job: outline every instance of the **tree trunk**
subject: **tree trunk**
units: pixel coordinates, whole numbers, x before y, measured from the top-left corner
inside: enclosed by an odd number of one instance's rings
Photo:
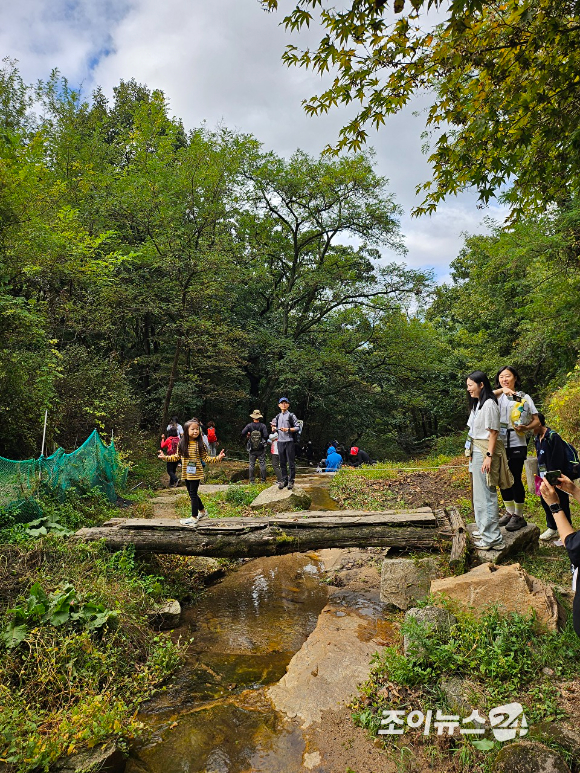
[[[76,533],[76,539],[87,541],[104,539],[108,550],[119,550],[131,544],[140,552],[223,557],[257,557],[315,550],[332,547],[393,547],[415,549],[439,549],[443,540],[450,541],[451,533],[438,529],[438,522],[433,512],[426,508],[415,512],[361,512],[351,511],[335,514],[311,512],[282,514],[268,518],[212,519],[201,523],[195,528],[184,527],[176,519],[114,519],[100,527],[85,528]]]
[[[168,424],[169,408],[175,381],[178,366],[181,344],[181,338],[178,338],[169,379],[163,408],[162,419],[160,430],[160,434],[163,434]]]

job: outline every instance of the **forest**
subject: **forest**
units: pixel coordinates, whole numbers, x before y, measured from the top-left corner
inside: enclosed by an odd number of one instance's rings
[[[166,95],[134,80],[120,81],[110,101],[99,88],[89,98],[76,92],[56,70],[46,82],[25,84],[14,61],[5,60],[0,75],[0,348],[0,456],[26,459],[40,453],[44,416],[48,410],[47,448],[75,449],[94,428],[130,447],[138,433],[158,433],[171,415],[215,420],[223,439],[234,440],[252,408],[273,415],[280,393],[288,394],[294,411],[305,423],[305,437],[319,447],[331,437],[368,447],[377,458],[402,458],[465,426],[464,376],[477,367],[491,373],[509,363],[522,372],[525,388],[544,406],[555,425],[579,441],[580,372],[577,368],[580,326],[579,206],[575,197],[525,213],[507,224],[490,222],[487,235],[466,235],[460,255],[450,256],[452,281],[438,286],[428,272],[407,268],[396,193],[374,169],[372,149],[347,150],[314,158],[297,149],[290,159],[278,157],[255,138],[222,128],[188,127],[170,113]]]

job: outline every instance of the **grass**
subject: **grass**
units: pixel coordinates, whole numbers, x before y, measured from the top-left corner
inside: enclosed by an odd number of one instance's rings
[[[203,502],[206,508],[206,512],[209,518],[250,517],[255,516],[256,512],[249,507],[250,503],[255,499],[262,490],[269,487],[269,484],[255,483],[246,485],[232,485],[225,491],[203,495]],[[176,508],[181,517],[189,517],[191,507],[189,497],[185,494],[177,499]]]
[[[412,619],[403,623],[400,634],[408,636],[413,644],[406,656],[398,646],[387,647],[381,655],[375,655],[370,678],[361,688],[359,696],[352,704],[354,722],[376,736],[384,709],[423,710],[439,708],[446,714],[456,714],[447,704],[440,687],[441,679],[453,676],[470,679],[474,704],[482,714],[494,707],[514,701],[522,704],[529,724],[560,719],[564,714],[558,702],[558,691],[554,681],[575,678],[580,666],[580,642],[570,622],[563,632],[545,632],[534,617],[512,613],[503,616],[496,610],[491,610],[479,620],[464,610],[452,609],[458,621],[447,634],[438,633]],[[446,758],[447,766],[438,761],[437,769],[452,769],[459,755],[462,759],[461,771],[482,770],[487,767],[486,752],[469,742],[464,735],[449,739],[447,747],[439,745],[435,756]],[[407,729],[405,735],[397,737],[404,743],[415,743],[435,753],[421,732]],[[385,744],[392,744],[394,740],[385,740]]]
[[[122,742],[139,734],[143,726],[135,718],[136,709],[173,671],[180,661],[181,647],[168,636],[154,633],[147,625],[146,612],[164,593],[163,579],[142,572],[131,551],[109,554],[100,543],[84,544],[50,536],[22,544],[1,547],[0,597],[1,601],[0,626],[6,632],[14,618],[14,606],[35,613],[17,646],[0,645],[0,759],[13,764],[18,771],[47,770],[56,759],[111,738]],[[107,612],[107,622],[99,628],[79,625],[72,614],[48,619],[31,606],[30,593],[35,584],[56,598],[73,587],[75,603],[86,608],[97,607]],[[21,611],[19,621],[26,620]]]

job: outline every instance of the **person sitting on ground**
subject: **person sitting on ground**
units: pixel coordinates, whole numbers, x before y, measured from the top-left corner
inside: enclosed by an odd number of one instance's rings
[[[566,476],[571,474],[570,462],[568,458],[567,445],[559,434],[546,425],[544,414],[538,413],[539,424],[534,429],[534,439],[538,461],[538,474],[542,479],[548,471],[560,470]],[[540,540],[547,541],[558,535],[558,529],[550,507],[541,495],[541,503],[546,515],[547,529],[540,536]],[[556,490],[562,510],[569,523],[571,523],[570,507],[568,494],[558,486]],[[564,543],[559,540],[556,544],[560,546]]]
[[[246,425],[241,433],[242,439],[247,441],[247,449],[249,456],[249,482],[254,484],[255,468],[256,460],[259,460],[261,483],[266,482],[266,462],[265,453],[268,441],[269,434],[266,425],[259,420],[264,417],[259,410],[255,409],[250,415],[252,422]]]
[[[162,440],[160,446],[163,451],[169,456],[175,455],[179,442],[178,433],[176,428],[171,426],[167,431],[167,438]],[[176,470],[178,465],[178,461],[170,462],[168,460],[166,469],[169,476],[169,487],[176,487],[180,484],[176,474]]]
[[[541,484],[540,489],[542,500],[546,503],[557,526],[560,538],[566,549],[572,566],[573,575],[572,586],[575,593],[573,604],[573,623],[576,634],[580,637],[580,593],[578,593],[578,574],[580,566],[580,532],[573,529],[569,519],[563,510],[561,503],[561,492],[572,495],[576,501],[580,502],[580,488],[573,483],[565,474],[558,478],[558,490],[552,486],[544,479]]]
[[[350,463],[355,467],[359,467],[363,464],[371,465],[372,463],[371,459],[368,453],[358,447],[354,446],[350,448],[350,457],[351,455]]]
[[[337,451],[335,447],[331,445],[328,449],[327,453],[325,469],[326,472],[335,472],[339,470],[341,466],[343,461],[341,455]]]
[[[207,514],[198,493],[199,486],[204,476],[202,462],[216,463],[221,461],[226,456],[223,449],[217,457],[210,457],[202,439],[200,424],[195,418],[185,423],[183,436],[180,441],[175,454],[168,456],[159,451],[158,458],[168,462],[182,461],[182,471],[181,476],[185,483],[191,502],[191,517],[180,521],[184,525],[194,527]]]

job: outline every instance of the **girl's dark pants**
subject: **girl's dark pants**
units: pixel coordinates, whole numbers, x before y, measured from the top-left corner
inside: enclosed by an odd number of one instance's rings
[[[199,480],[185,480],[187,490],[191,500],[191,507],[192,511],[191,514],[193,518],[197,518],[199,510],[204,511],[204,506],[198,494],[198,489],[201,481]]]
[[[567,493],[556,488],[556,492],[565,515],[569,523],[572,524],[571,517],[569,500],[569,496]],[[557,531],[557,526],[552,513],[549,507],[541,496],[541,503],[546,515],[546,521],[548,528],[552,529]]]
[[[514,479],[514,483],[511,488],[501,490],[502,497],[504,501],[514,501],[521,504],[525,503],[525,490],[522,481],[522,474],[525,461],[527,454],[527,446],[518,446],[506,449],[508,460],[508,465]]]
[[[178,467],[178,462],[167,462],[167,472],[169,476],[170,480],[170,485],[175,485],[178,481],[176,473],[177,465]]]

